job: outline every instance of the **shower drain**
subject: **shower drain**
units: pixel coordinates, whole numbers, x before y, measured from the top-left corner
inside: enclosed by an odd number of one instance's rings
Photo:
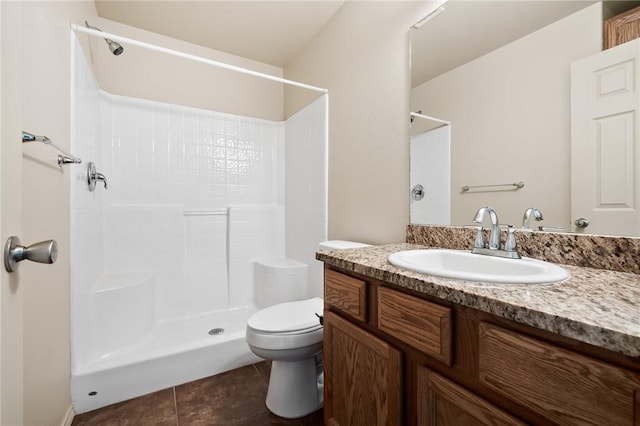
[[[224,328],[214,328],[208,331],[209,336],[210,335],[218,335],[224,333]]]

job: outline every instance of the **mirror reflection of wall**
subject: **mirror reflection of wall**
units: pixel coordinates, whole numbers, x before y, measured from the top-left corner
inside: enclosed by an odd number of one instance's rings
[[[445,10],[419,28],[411,30],[412,74],[411,109],[451,122],[451,158],[450,225],[468,225],[478,207],[489,205],[496,209],[502,223],[521,226],[524,210],[534,206],[544,212],[544,225],[574,231],[571,214],[571,84],[570,71],[572,62],[602,51],[603,4],[591,1],[520,1],[516,2],[492,1],[450,1],[443,6]],[[516,183],[521,181],[526,185],[520,189],[512,186],[481,188],[464,192],[461,188],[466,186]],[[420,126],[412,126],[412,139],[422,132]],[[429,223],[415,220],[412,211],[412,223]]]

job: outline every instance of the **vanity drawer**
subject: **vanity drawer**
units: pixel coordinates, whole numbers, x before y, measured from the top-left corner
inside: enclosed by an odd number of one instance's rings
[[[451,309],[384,287],[378,287],[378,326],[380,330],[399,339],[430,356],[446,364],[451,365],[451,346],[452,339],[451,320],[452,314]]]
[[[559,424],[604,425],[640,425],[640,375],[611,365],[487,323],[479,323],[479,379],[484,385]]]
[[[362,321],[366,321],[366,306],[367,286],[366,282],[338,272],[329,269],[325,269],[325,278],[324,293],[325,303],[333,306]]]

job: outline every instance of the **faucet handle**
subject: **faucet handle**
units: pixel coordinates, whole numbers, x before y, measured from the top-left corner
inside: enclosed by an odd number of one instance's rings
[[[476,226],[478,227],[473,227],[477,230],[474,244],[474,248],[483,248],[485,247],[483,231],[483,227],[481,226]]]
[[[507,237],[504,246],[504,250],[510,252],[517,252],[517,241],[515,235],[515,229],[512,225],[508,225],[507,228]]]
[[[95,180],[98,181],[102,182],[104,185],[104,189],[107,189],[107,180],[105,176],[101,173],[96,173],[95,176]]]
[[[103,174],[96,171],[96,167],[94,163],[90,161],[87,165],[87,182],[90,192],[94,191],[96,186],[96,182],[101,182],[104,184],[104,188],[107,189],[107,179]]]

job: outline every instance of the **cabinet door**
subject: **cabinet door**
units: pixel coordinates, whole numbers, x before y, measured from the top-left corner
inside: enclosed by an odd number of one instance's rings
[[[555,423],[563,425],[608,425],[623,426],[640,425],[640,375],[586,356],[581,355],[488,323],[481,322],[479,328],[479,378],[481,383],[495,391],[544,416]]]
[[[418,426],[478,426],[487,425],[520,426],[525,424],[509,414],[457,384],[423,367],[418,367]]]
[[[378,338],[331,312],[325,310],[324,323],[324,341],[325,399],[324,415],[326,425],[352,426],[401,425],[402,363],[402,353]]]

